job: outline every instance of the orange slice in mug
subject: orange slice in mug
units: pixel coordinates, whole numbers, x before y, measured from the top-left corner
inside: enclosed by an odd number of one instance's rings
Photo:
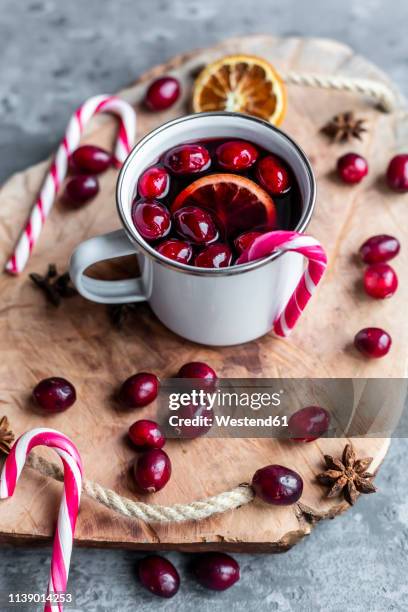
[[[240,112],[258,117],[268,121],[275,125],[279,125],[283,120],[286,110],[286,90],[281,78],[271,64],[262,58],[248,55],[235,55],[225,57],[206,66],[197,79],[194,87],[193,98],[193,112],[220,111]]]
[[[273,201],[269,194],[253,181],[240,175],[219,173],[205,176],[193,182],[178,194],[170,208],[173,213],[182,207],[191,205],[206,209],[213,213],[218,224],[226,237],[234,237],[240,233],[253,229],[261,229],[265,231],[275,229],[276,225],[276,209]]]

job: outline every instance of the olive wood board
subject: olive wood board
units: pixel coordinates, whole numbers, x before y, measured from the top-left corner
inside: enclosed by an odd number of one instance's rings
[[[407,141],[408,123],[401,111],[389,115],[380,111],[368,100],[354,94],[290,86],[288,112],[282,127],[301,145],[310,159],[318,180],[317,206],[308,231],[326,246],[330,263],[324,280],[290,339],[276,339],[272,334],[245,345],[221,348],[203,347],[177,337],[157,321],[147,305],[138,305],[131,319],[120,332],[111,325],[105,307],[77,297],[64,301],[59,309],[45,303],[44,297],[27,278],[30,272],[44,273],[50,261],[65,272],[71,252],[84,239],[119,227],[114,196],[117,171],[112,170],[101,176],[101,192],[95,201],[78,211],[67,211],[60,201],[55,204],[24,274],[16,278],[3,274],[0,279],[2,302],[0,324],[3,352],[0,368],[1,390],[1,414],[7,415],[17,435],[35,426],[50,426],[65,433],[75,441],[83,458],[86,476],[130,498],[166,505],[206,498],[250,480],[256,468],[276,462],[291,467],[302,475],[305,485],[301,502],[291,507],[270,507],[258,501],[200,522],[152,526],[120,516],[84,496],[75,535],[77,544],[151,549],[259,551],[284,551],[308,533],[319,519],[334,517],[349,507],[342,498],[326,499],[327,490],[315,482],[315,475],[323,470],[323,454],[340,455],[347,439],[324,439],[305,445],[267,439],[227,439],[203,438],[185,442],[169,441],[166,447],[174,466],[170,484],[153,496],[137,496],[128,471],[135,454],[125,441],[126,428],[137,418],[148,416],[153,407],[130,413],[120,411],[112,398],[119,383],[135,371],[154,371],[161,377],[173,376],[184,362],[200,359],[211,364],[221,377],[344,377],[367,378],[406,377],[408,334],[404,306],[407,302],[407,283],[402,281],[408,262],[406,248],[394,262],[401,281],[397,295],[388,301],[371,301],[361,290],[362,267],[355,255],[361,243],[372,234],[391,233],[407,244],[408,197],[389,192],[382,181],[387,161]],[[138,138],[168,119],[187,113],[194,75],[208,62],[225,54],[248,53],[266,57],[279,69],[388,80],[379,69],[341,43],[323,39],[277,38],[263,35],[232,39],[213,47],[183,55],[152,69],[120,94],[138,109]],[[12,499],[0,502],[0,539],[13,543],[40,542],[52,538],[62,486],[28,468],[23,473]],[[48,160],[11,177],[0,192],[0,239],[3,261],[8,256],[49,164]],[[75,384],[79,398],[70,410],[47,419],[34,411],[30,401],[31,390],[40,379],[53,375],[65,376]],[[147,85],[154,77],[170,73],[182,80],[184,94],[172,109],[159,113],[146,112],[140,104]],[[331,145],[320,129],[334,114],[350,110],[366,120],[368,130],[361,142]],[[385,327],[395,339],[390,354],[382,360],[365,360],[350,345],[356,331],[369,325]],[[359,151],[369,159],[370,173],[362,183],[352,187],[341,184],[332,172],[338,157],[349,150]],[[95,118],[83,141],[110,147],[117,123],[107,116]],[[358,439],[353,441],[359,456],[374,456],[373,470],[381,464],[390,443],[387,438]],[[134,267],[128,260],[109,267],[119,274]],[[48,448],[35,451],[55,460]]]

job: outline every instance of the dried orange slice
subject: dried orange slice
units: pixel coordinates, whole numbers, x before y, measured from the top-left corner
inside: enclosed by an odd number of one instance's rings
[[[223,173],[218,173],[205,176],[193,182],[178,194],[171,207],[172,213],[184,206],[197,206],[211,211],[214,215],[218,224],[226,237],[234,237],[243,232],[253,229],[271,230],[276,228],[276,210],[274,202],[268,193],[253,181],[245,177],[239,175]]]
[[[220,110],[246,113],[266,120],[278,126],[282,121],[286,112],[286,90],[281,78],[271,64],[262,58],[248,55],[235,55],[225,57],[206,66],[197,79],[194,87],[193,98],[193,112],[215,111]]]

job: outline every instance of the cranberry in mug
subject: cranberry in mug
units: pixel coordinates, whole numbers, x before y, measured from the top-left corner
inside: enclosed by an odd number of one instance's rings
[[[195,267],[218,268],[233,266],[241,253],[250,246],[255,238],[266,232],[274,230],[294,230],[301,217],[301,200],[299,188],[293,172],[286,162],[275,153],[264,149],[253,143],[237,139],[214,139],[181,144],[166,151],[156,163],[144,171],[139,180],[137,193],[132,204],[132,219],[135,227],[145,240],[162,255],[169,259]],[[149,199],[146,195],[146,178],[154,173],[155,177],[166,178],[165,188],[160,185]],[[150,224],[146,231],[146,218]]]

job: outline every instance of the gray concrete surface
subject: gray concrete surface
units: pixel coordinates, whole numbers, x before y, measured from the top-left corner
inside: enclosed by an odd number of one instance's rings
[[[299,0],[119,0],[108,2],[95,0],[62,2],[55,0],[0,0],[0,179],[43,158],[52,151],[62,132],[68,115],[73,106],[92,94],[114,91],[133,79],[142,71],[176,53],[242,33],[262,32],[275,34],[334,37],[349,44],[385,69],[408,95],[406,78],[408,50],[406,31],[408,6],[405,0],[341,0],[310,0],[306,3]],[[234,588],[220,595],[207,592],[193,583],[184,569],[189,556],[170,554],[185,579],[177,598],[167,601],[155,599],[141,589],[135,578],[135,563],[140,556],[132,551],[74,550],[70,585],[76,597],[75,611],[103,612],[112,610],[149,612],[155,610],[278,610],[284,612],[322,611],[326,612],[408,610],[407,562],[408,548],[408,472],[406,468],[407,440],[395,440],[378,479],[379,493],[360,500],[355,508],[342,517],[319,526],[311,536],[287,554],[278,556],[239,555],[243,578]],[[49,550],[2,548],[0,554],[0,611],[24,610],[3,604],[6,592],[43,590],[48,571]]]

